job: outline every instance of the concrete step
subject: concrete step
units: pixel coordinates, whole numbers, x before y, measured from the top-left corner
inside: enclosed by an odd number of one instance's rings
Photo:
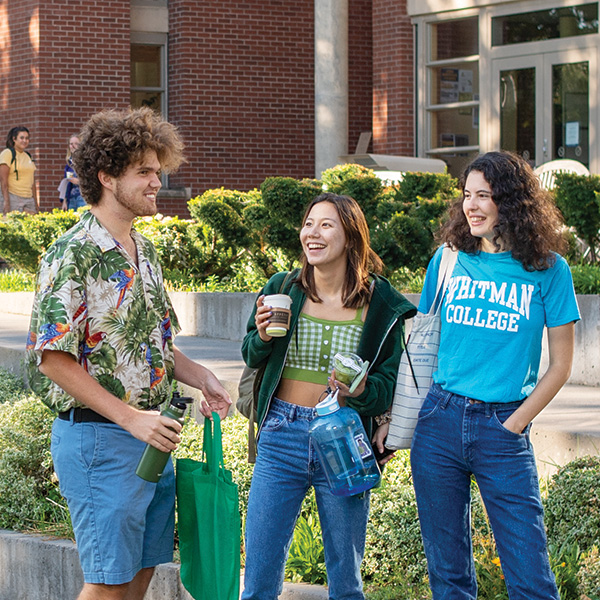
[[[83,584],[83,577],[75,544],[71,540],[53,539],[39,535],[26,534],[0,529],[0,600],[75,600]],[[179,577],[179,563],[167,563],[157,567],[144,600],[193,600],[192,596],[186,591]],[[285,582],[280,600],[326,600],[328,596],[326,587],[306,584],[296,584]],[[243,589],[243,573],[241,573],[240,591]]]

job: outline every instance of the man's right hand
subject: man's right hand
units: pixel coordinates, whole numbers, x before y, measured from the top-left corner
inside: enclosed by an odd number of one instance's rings
[[[39,368],[42,373],[48,377],[79,402],[117,424],[137,438],[156,447],[160,450],[166,452],[174,450],[180,441],[179,434],[181,430],[181,425],[178,421],[162,415],[156,411],[143,411],[126,404],[102,387],[75,359],[71,354],[60,351],[44,350]]]
[[[127,416],[124,422],[119,424],[136,438],[150,444],[163,452],[170,452],[176,449],[181,440],[179,436],[182,426],[178,421],[166,416],[162,416],[159,411],[145,411],[133,409],[135,412]]]

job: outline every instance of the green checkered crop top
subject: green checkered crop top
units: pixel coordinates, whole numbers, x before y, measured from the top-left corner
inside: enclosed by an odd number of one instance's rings
[[[358,309],[353,320],[339,321],[326,320],[303,314],[298,319],[296,335],[292,336],[283,372],[282,378],[326,385],[330,374],[333,368],[333,356],[338,352],[357,352],[363,328],[363,308]]]

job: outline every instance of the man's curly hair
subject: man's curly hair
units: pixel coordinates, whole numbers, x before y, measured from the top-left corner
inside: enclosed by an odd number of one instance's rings
[[[513,257],[528,271],[548,269],[555,261],[554,252],[564,253],[567,245],[562,233],[563,220],[549,193],[541,188],[539,180],[527,162],[517,155],[504,151],[487,153],[475,159],[466,169],[461,178],[461,186],[463,193],[467,177],[472,172],[480,172],[492,189],[492,198],[498,209],[498,221],[494,228],[493,241],[499,251],[503,247],[511,252]],[[467,219],[463,211],[464,195],[449,208],[449,218],[442,227],[439,235],[440,241],[448,243],[456,249],[469,253],[479,252],[481,245],[481,238],[471,235]]]
[[[148,151],[155,151],[161,166],[162,171],[168,173],[176,171],[184,160],[183,153],[184,146],[176,127],[165,120],[149,108],[144,107],[139,109],[119,110],[106,110],[93,115],[85,125],[80,135],[80,145],[73,155],[73,164],[79,180],[82,194],[90,205],[97,205],[101,199],[102,187],[97,174],[102,171],[113,177],[120,177],[129,166],[142,160]]]

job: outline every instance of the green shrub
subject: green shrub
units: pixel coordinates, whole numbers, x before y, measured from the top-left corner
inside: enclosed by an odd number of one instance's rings
[[[356,164],[345,164],[335,166],[322,172],[322,179],[324,186],[328,192],[352,197],[360,205],[371,228],[376,224],[377,220],[376,212],[384,187],[380,178],[369,168]]]
[[[585,456],[574,460],[559,469],[550,481],[547,498],[545,502],[545,520],[548,532],[549,543],[558,548],[565,547],[576,542],[582,552],[588,552],[595,546],[600,546],[600,489],[598,485],[600,478],[600,456]]]
[[[579,586],[578,590],[582,597],[586,596],[592,600],[600,600],[600,553],[597,546],[593,546],[587,553],[583,553],[581,557],[580,568],[578,574]]]
[[[322,192],[322,183],[315,180],[298,180],[287,177],[269,177],[261,185],[261,194],[265,212],[258,218],[252,218],[251,225],[256,229],[263,232],[262,239],[266,248],[277,249],[286,257],[286,265],[290,268],[299,257],[302,251],[299,235],[303,215],[307,205]]]
[[[13,218],[13,213],[9,213],[8,221],[0,222],[0,256],[8,263],[12,266],[29,273],[35,273],[37,270],[40,254],[38,250],[25,238],[21,224],[21,222]]]
[[[408,451],[401,451],[386,465],[381,486],[372,491],[370,517],[367,529],[366,553],[362,568],[363,576],[366,582],[377,585],[388,584],[393,585],[403,583],[420,586],[426,581],[427,570],[418,521],[416,502],[410,474],[409,455]]]
[[[550,565],[555,575],[557,587],[559,591],[559,596],[561,600],[580,600],[578,575],[581,564],[581,553],[577,543],[571,543],[560,547],[550,544],[548,549],[549,553]]]
[[[0,255],[14,267],[32,273],[36,272],[41,256],[56,239],[78,222],[80,216],[78,212],[55,209],[51,212],[42,212],[32,215],[17,212],[9,213],[0,224]]]
[[[229,278],[236,276],[235,265],[249,267],[266,279],[278,271],[288,267],[298,255],[299,248],[297,212],[301,211],[310,185],[290,178],[268,178],[263,184],[260,191],[242,192],[222,189],[208,190],[201,196],[189,201],[188,208],[207,239],[215,255],[214,259],[224,259],[229,271],[225,274],[218,272],[219,278],[225,275]]]
[[[54,415],[46,406],[33,396],[28,396],[23,392],[16,396],[14,391],[19,389],[18,382],[6,383],[7,376],[4,372],[1,392],[4,401],[0,405],[0,527],[21,530],[49,531],[65,537],[72,537],[72,530],[65,502],[60,495],[57,482],[53,474],[53,468],[50,453],[50,433]]]
[[[600,294],[600,265],[573,265],[571,269],[575,291],[578,294]]]
[[[322,533],[313,489],[304,500],[300,515],[297,521],[292,542],[290,546],[285,572],[289,580],[297,583],[302,582],[314,584],[327,584],[324,549],[322,539]]]
[[[600,190],[600,177],[596,175],[587,176],[570,173],[556,173],[556,187],[554,192],[556,203],[563,215],[568,226],[575,229],[579,237],[585,241],[591,249],[590,258],[592,262],[596,262],[596,253],[600,248],[600,200],[599,196]]]
[[[423,173],[406,173],[401,181],[396,185],[386,189],[381,196],[376,211],[378,226],[372,233],[372,245],[384,262],[388,273],[402,267],[406,267],[413,270],[426,267],[435,250],[436,244],[434,238],[448,207],[458,194],[457,181],[447,174]]]
[[[232,265],[239,260],[239,253],[217,239],[207,226],[192,220],[182,220],[177,217],[164,217],[157,215],[136,220],[135,227],[140,233],[152,241],[156,248],[163,270],[163,274],[166,279],[176,281],[184,281],[190,284],[199,284],[204,282],[210,277],[215,277],[219,279],[230,277],[232,273]]]
[[[365,586],[365,600],[371,600],[431,600],[431,593],[427,584],[416,586],[412,584],[400,583],[380,586],[369,585]]]
[[[15,269],[7,269],[5,270],[0,270],[0,292],[10,292],[31,291],[35,291],[35,274],[24,271]]]
[[[426,273],[426,268],[419,268],[413,271],[407,267],[401,267],[389,275],[389,279],[393,286],[401,292],[404,293],[413,293],[417,294],[422,292]]]
[[[4,368],[0,368],[0,404],[7,402],[12,402],[21,396],[25,393],[25,387],[23,381],[12,373]]]
[[[299,234],[304,207],[325,189],[354,197],[364,211],[371,234],[372,247],[382,259],[388,276],[403,267],[413,269],[426,267],[435,249],[434,234],[449,203],[457,194],[455,180],[446,174],[407,173],[397,186],[384,188],[380,179],[369,168],[353,164],[337,166],[324,171],[322,181],[309,179],[299,180],[289,177],[268,177],[258,190],[244,192],[222,188],[209,190],[187,202],[193,221],[155,216],[136,220],[135,227],[156,246],[166,279],[173,290],[255,291],[276,271],[293,269],[301,254]],[[57,210],[32,216],[13,213],[0,223],[0,255],[15,267],[34,274],[41,255],[56,238],[77,221],[79,213]]]

